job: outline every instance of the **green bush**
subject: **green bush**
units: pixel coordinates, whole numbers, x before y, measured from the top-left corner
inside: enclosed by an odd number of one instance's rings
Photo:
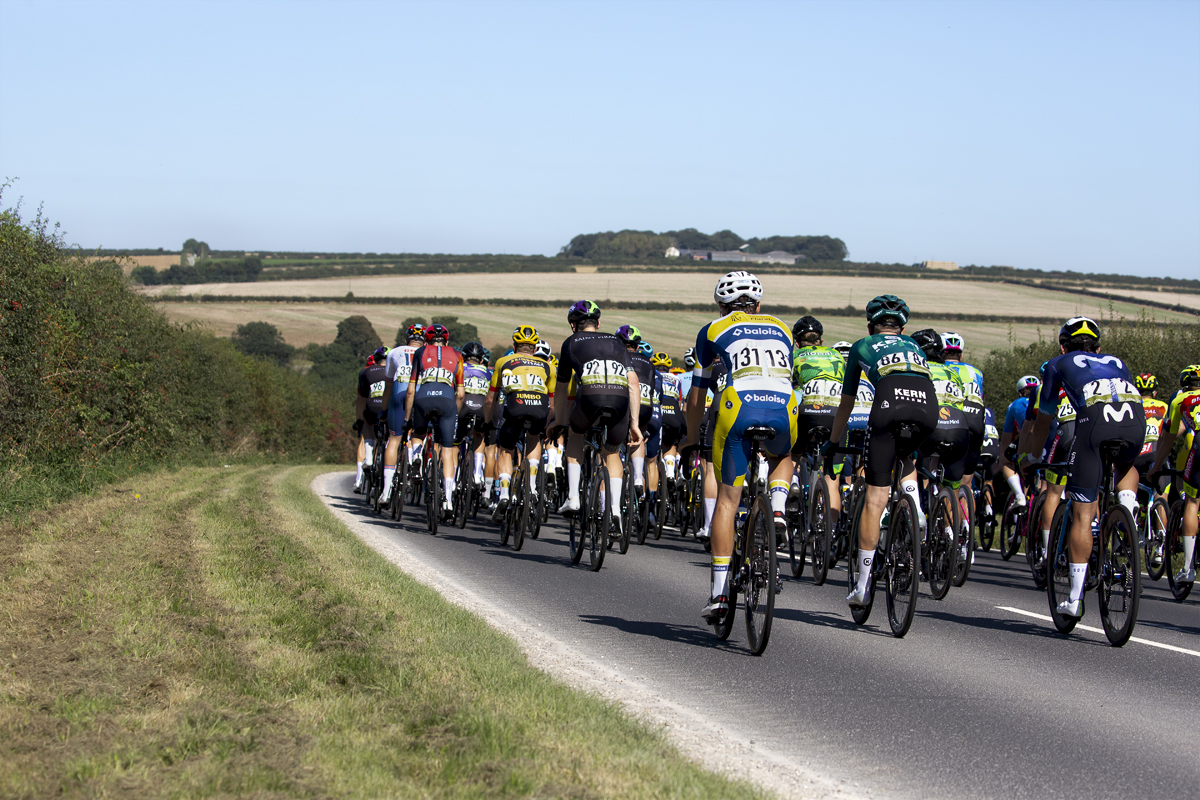
[[[4,209],[0,219],[0,507],[22,507],[90,487],[157,464],[220,455],[262,453],[271,457],[342,459],[349,454],[348,422],[338,412],[351,413],[330,397],[315,391],[304,377],[270,363],[241,355],[229,339],[220,339],[195,328],[173,324],[128,286],[119,271],[65,251],[60,235],[40,215],[27,225],[17,209]]]
[[[244,355],[262,358],[282,366],[286,366],[294,354],[295,348],[285,342],[279,329],[270,323],[258,321],[239,325],[231,336],[231,340],[235,347]]]

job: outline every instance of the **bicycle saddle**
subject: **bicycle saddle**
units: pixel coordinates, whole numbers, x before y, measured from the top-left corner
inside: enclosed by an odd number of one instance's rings
[[[745,431],[745,438],[752,441],[766,441],[773,440],[776,435],[775,430],[769,427],[763,426],[750,426]]]
[[[1120,439],[1110,439],[1101,443],[1099,448],[1102,458],[1108,461],[1115,461],[1122,451],[1128,447],[1129,443]]]
[[[897,429],[896,434],[897,438],[906,439],[915,438],[919,426],[915,423],[911,422],[899,422],[897,425]]]

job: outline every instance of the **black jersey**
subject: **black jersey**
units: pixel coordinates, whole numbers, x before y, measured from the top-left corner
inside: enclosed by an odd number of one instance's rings
[[[628,373],[631,364],[630,355],[623,343],[615,335],[594,330],[576,332],[567,338],[562,344],[556,382],[561,386],[567,386],[569,397],[613,395],[628,396]]]
[[[650,411],[656,406],[661,404],[662,388],[661,379],[657,370],[646,356],[637,352],[629,352],[630,367],[636,374],[640,385],[641,407],[643,411]]]
[[[386,405],[386,400],[384,396],[386,377],[386,364],[377,364],[365,368],[359,373],[357,392],[358,396],[367,399],[366,409],[377,414],[381,414]]]

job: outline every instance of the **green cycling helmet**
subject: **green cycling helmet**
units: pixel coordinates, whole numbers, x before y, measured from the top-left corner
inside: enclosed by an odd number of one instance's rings
[[[875,323],[886,317],[898,319],[901,327],[905,325],[909,318],[909,309],[905,301],[894,295],[878,295],[866,305],[866,317],[869,323]]]

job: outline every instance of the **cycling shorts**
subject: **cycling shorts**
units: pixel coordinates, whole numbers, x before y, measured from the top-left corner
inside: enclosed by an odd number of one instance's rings
[[[825,428],[824,438],[826,441],[833,426],[833,421],[836,416],[836,410],[832,408],[819,410],[801,407],[798,414],[797,423],[797,439],[791,451],[798,456],[806,453],[812,443],[815,429],[820,428]]]
[[[721,482],[728,486],[743,486],[751,452],[752,442],[744,436],[748,427],[761,426],[772,428],[776,434],[774,439],[762,442],[762,449],[767,456],[778,457],[788,455],[795,440],[798,410],[794,394],[754,391],[741,395],[731,387],[727,387],[718,398],[714,398],[714,406],[719,405],[713,437],[713,460]]]
[[[965,402],[963,412],[967,426],[972,434],[982,438],[985,431],[985,422],[984,407],[976,403]]]
[[[876,389],[869,422],[865,457],[865,480],[869,486],[891,486],[892,472],[898,460],[915,452],[937,427],[939,409],[932,381],[926,376],[911,374],[893,374],[882,377]],[[902,439],[899,434],[901,423],[910,423],[913,427],[911,436]]]
[[[964,474],[974,474],[977,469],[980,462],[985,441],[985,436],[983,431],[977,432],[969,427],[970,438],[964,466]]]
[[[405,419],[405,394],[393,395],[387,409],[387,423],[390,435],[398,436],[404,427]]]
[[[669,450],[677,445],[680,440],[682,432],[682,424],[676,425],[670,424],[675,421],[665,416],[659,433],[661,440],[661,449],[664,451]]]
[[[661,427],[662,421],[661,415],[654,415],[652,407],[643,405],[640,412],[639,419],[639,428],[643,435],[647,439]]]
[[[1141,405],[1127,402],[1116,408],[1125,410],[1124,414],[1112,414],[1113,405],[1097,404],[1079,412],[1076,421],[1074,441],[1069,453],[1066,489],[1068,496],[1076,502],[1090,503],[1097,501],[1103,473],[1103,467],[1100,450],[1102,443],[1114,440],[1122,443],[1115,460],[1115,470],[1118,478],[1136,462],[1143,445],[1145,433],[1145,417]],[[1128,415],[1128,408],[1133,408],[1133,416]]]
[[[436,443],[446,447],[454,445],[457,425],[457,406],[455,398],[451,395],[432,394],[424,396],[418,395],[414,402],[412,418],[412,432],[419,437],[423,437],[429,429],[431,417],[440,414],[437,424],[437,432],[434,438]]]
[[[1063,425],[1060,425],[1045,451],[1045,456],[1044,460],[1048,463],[1059,463],[1067,461],[1075,440],[1075,420]],[[1057,470],[1048,469],[1044,472],[1047,481],[1052,485],[1061,486],[1066,486],[1068,467]]]
[[[1193,439],[1192,445],[1189,449],[1181,451],[1177,458],[1177,469],[1183,473],[1182,477],[1184,482],[1184,493],[1189,497],[1195,498],[1200,495],[1200,435]]]
[[[659,427],[652,432],[646,442],[645,459],[651,459],[656,458],[662,450],[662,428]]]
[[[530,421],[529,433],[535,436],[539,436],[545,432],[549,411],[545,406],[533,406],[518,412],[510,409],[505,415],[503,422],[499,428],[497,440],[500,447],[507,450],[515,450],[526,420]]]
[[[458,418],[457,423],[455,439],[456,444],[462,443],[463,439],[472,423],[474,423],[474,432],[477,434],[485,430],[484,416],[482,412],[469,411],[465,406]]]
[[[936,453],[940,454],[940,462],[944,469],[944,481],[955,489],[965,473],[965,465],[971,438],[971,432],[965,428],[951,428],[937,427],[920,447],[922,458],[927,459]]]
[[[608,427],[607,445],[612,448],[618,448],[627,442],[630,424],[628,395],[605,394],[581,395],[576,398],[569,415],[569,423],[572,432],[584,436],[596,422],[604,411],[610,412]]]

